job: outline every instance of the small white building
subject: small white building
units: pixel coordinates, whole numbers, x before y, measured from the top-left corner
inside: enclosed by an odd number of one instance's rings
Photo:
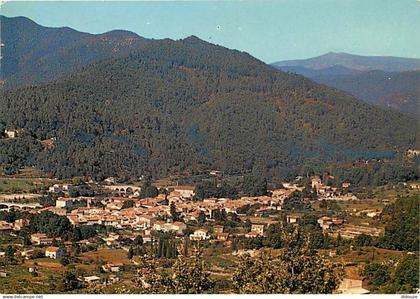
[[[96,276],[86,276],[88,277],[84,277],[84,281],[89,284],[94,283],[96,283],[100,281],[101,279],[100,277]]]
[[[7,128],[4,132],[8,139],[9,138],[16,138],[17,136],[17,131],[15,130],[7,130]]]
[[[58,259],[62,257],[63,256],[63,252],[61,248],[57,247],[49,247],[46,249],[45,256],[52,259]]]
[[[193,234],[190,235],[190,239],[193,240],[206,240],[210,238],[209,234],[208,236],[208,231],[204,229],[196,229]]]
[[[74,202],[70,199],[66,198],[60,198],[56,200],[56,206],[57,208],[61,208],[72,207],[73,203]]]

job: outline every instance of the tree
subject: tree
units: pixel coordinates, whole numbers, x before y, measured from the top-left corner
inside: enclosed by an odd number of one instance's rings
[[[358,246],[371,246],[373,242],[373,238],[371,236],[363,234],[359,235],[353,240],[355,245]]]
[[[128,201],[124,201],[122,208],[123,209],[131,208],[134,207],[134,201],[130,200],[126,200]]]
[[[214,282],[209,278],[209,274],[206,270],[206,266],[202,258],[202,253],[199,249],[195,249],[190,257],[179,255],[178,258],[168,272],[164,271],[158,269],[156,262],[153,258],[144,257],[141,262],[141,269],[143,269],[143,274],[138,282],[138,285],[145,289],[146,293],[175,294],[201,294],[210,291],[214,286]]]
[[[391,278],[390,277],[390,270],[388,266],[376,263],[371,263],[366,266],[362,272],[362,275],[369,279],[369,283],[377,287],[389,282],[390,282]]]
[[[248,175],[249,176],[245,176],[243,183],[242,190],[246,196],[263,196],[268,194],[267,191],[267,180],[264,178]]]
[[[285,199],[283,203],[282,208],[286,210],[298,210],[298,211],[310,209],[310,205],[305,202],[303,198],[303,194],[300,192],[294,191],[290,196]]]
[[[16,253],[16,249],[13,246],[9,245],[8,245],[5,250],[5,254],[8,259],[10,260],[14,258],[14,254]]]
[[[206,216],[204,212],[202,211],[200,211],[198,218],[198,223],[200,224],[204,224],[206,220]]]
[[[214,282],[209,279],[209,273],[205,271],[205,265],[202,258],[202,253],[199,249],[195,249],[191,257],[187,258],[180,256],[176,262],[173,267],[173,280],[172,282],[174,287],[175,293],[194,294],[199,294],[204,293],[209,290],[214,286]]]
[[[240,293],[260,293],[307,294],[330,293],[337,288],[340,280],[334,265],[326,259],[314,252],[310,250],[308,241],[296,231],[289,235],[285,235],[284,240],[288,247],[275,257],[271,251],[265,251],[253,258],[248,255],[244,255],[241,259],[232,279],[235,290]]]
[[[59,287],[61,291],[71,291],[78,288],[80,285],[79,280],[78,282],[76,274],[72,271],[66,271],[63,276]]]
[[[412,293],[417,289],[418,291],[419,285],[419,257],[414,255],[407,255],[398,265],[395,272],[395,280],[401,287],[405,293]]]
[[[132,259],[134,255],[133,250],[133,249],[134,248],[130,247],[127,253],[127,257],[128,259]]]
[[[139,235],[134,239],[133,244],[136,246],[143,246],[144,241],[142,236],[140,235]]]
[[[143,198],[155,197],[158,196],[159,192],[157,188],[151,184],[149,180],[146,180],[143,184],[143,185],[141,189],[140,197]]]
[[[179,219],[179,214],[176,210],[176,206],[174,202],[171,202],[170,207],[170,213],[173,220],[174,221],[178,221]]]
[[[386,206],[381,214],[381,220],[385,225],[385,232],[383,237],[379,241],[378,246],[389,249],[404,250],[417,252],[419,250],[420,226],[420,220],[418,216],[420,212],[420,207],[419,203],[420,199],[419,196],[411,196],[403,199],[399,198],[396,202],[390,205]]]

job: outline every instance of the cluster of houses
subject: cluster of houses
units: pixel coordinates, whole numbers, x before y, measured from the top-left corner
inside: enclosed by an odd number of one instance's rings
[[[340,190],[345,189],[350,188],[351,184],[348,180],[342,183],[342,187],[341,189],[336,187],[329,186],[324,184],[319,176],[313,176],[311,179],[311,188],[317,193],[319,201],[320,200],[335,200],[342,201],[357,200],[357,197],[349,192],[344,194]]]
[[[15,232],[19,231],[25,226],[28,224],[28,221],[24,219],[18,219],[13,222],[10,223],[5,221],[0,221],[0,235],[3,235],[12,234]]]

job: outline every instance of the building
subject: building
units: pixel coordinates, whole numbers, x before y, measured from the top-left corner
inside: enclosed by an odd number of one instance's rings
[[[259,236],[259,234],[257,232],[253,231],[250,232],[246,234],[245,235],[246,238],[255,238]]]
[[[259,235],[263,235],[264,233],[264,224],[252,224],[251,228],[251,232],[255,232]]]
[[[319,176],[315,176],[311,178],[311,187],[312,189],[318,191],[321,187],[322,189],[323,185],[320,177]]]
[[[52,244],[53,240],[53,238],[50,238],[45,234],[36,233],[31,235],[31,240],[32,244],[37,245],[48,245]]]
[[[215,225],[214,227],[213,225],[214,232],[217,233],[223,233],[224,226],[220,225]]]
[[[215,235],[217,240],[222,241],[226,241],[229,237],[229,233],[219,232],[218,231]]]
[[[16,138],[17,136],[17,131],[15,130],[7,130],[7,128],[4,132],[7,138]]]
[[[61,248],[57,247],[48,247],[45,252],[45,256],[52,259],[58,259],[62,257],[64,253],[63,252]]]
[[[342,188],[349,188],[351,186],[351,182],[349,181],[344,181],[342,184]]]
[[[302,215],[298,214],[290,214],[286,216],[287,220],[287,222],[293,224],[291,223],[296,223],[301,219]]]
[[[12,233],[14,231],[12,222],[11,224],[5,221],[0,221],[0,235],[4,235]]]
[[[97,276],[86,276],[88,277],[84,277],[84,281],[89,284],[96,283],[100,282],[101,278]]]
[[[208,236],[208,231],[204,229],[196,229],[193,234],[190,235],[190,239],[193,240],[206,240],[210,238],[209,234]]]
[[[114,263],[109,263],[107,264],[102,266],[103,270],[106,272],[119,272],[121,268],[122,266],[123,268],[123,264],[122,263],[118,263],[112,264]]]
[[[193,186],[177,186],[173,187],[174,191],[179,193],[183,198],[191,198],[195,195],[194,191],[195,187]]]
[[[59,208],[63,208],[72,207],[73,203],[74,202],[70,199],[66,198],[60,198],[56,200],[56,207]]]

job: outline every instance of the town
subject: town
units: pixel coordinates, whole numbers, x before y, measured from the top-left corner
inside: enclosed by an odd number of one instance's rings
[[[326,181],[334,178],[316,175],[302,176],[270,186],[263,180],[256,177],[243,177],[242,191],[234,192],[226,183],[230,178],[219,171],[210,171],[204,180],[195,184],[179,184],[179,179],[151,182],[143,177],[135,182],[110,177],[100,182],[75,178],[67,181],[44,178],[28,178],[8,175],[0,180],[3,191],[0,195],[0,265],[1,292],[5,293],[20,290],[33,293],[66,292],[135,292],[130,282],[133,277],[141,277],[142,257],[149,255],[155,259],[174,260],[182,250],[186,256],[200,246],[212,277],[217,281],[217,292],[231,292],[232,286],[223,281],[232,276],[236,262],[241,255],[253,255],[266,248],[278,250],[283,247],[282,233],[293,228],[298,228],[309,234],[314,248],[330,260],[341,265],[343,272],[340,284],[334,292],[348,294],[364,294],[377,289],[363,271],[367,262],[412,258],[413,252],[387,249],[376,245],[384,237],[386,224],[381,216],[385,208],[404,195],[418,201],[420,193],[420,183],[416,181],[378,188],[370,195],[360,195],[349,179],[336,186],[328,185]],[[138,283],[147,290],[147,283]],[[3,189],[18,183],[9,190]],[[28,284],[28,280],[38,282]]]

